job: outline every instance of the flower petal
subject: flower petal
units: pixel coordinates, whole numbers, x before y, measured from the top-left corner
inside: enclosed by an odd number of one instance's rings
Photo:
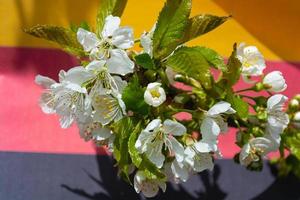
[[[179,166],[178,162],[175,160],[174,160],[171,165],[171,169],[176,179],[177,178],[178,178],[184,182],[186,182],[187,181],[189,176],[189,172],[187,168],[184,166]]]
[[[134,44],[133,32],[132,28],[127,27],[123,27],[118,29],[113,33],[112,44],[114,45],[118,48],[122,49],[126,49],[131,48]]]
[[[178,162],[182,162],[184,159],[184,148],[181,143],[180,143],[172,136],[171,136],[167,139],[166,144],[171,152],[171,153],[175,155],[175,157]]]
[[[219,126],[214,119],[210,118],[211,117],[207,117],[202,121],[201,128],[202,139],[207,140],[215,140],[221,131]]]
[[[171,134],[175,136],[179,136],[183,135],[187,131],[185,126],[178,122],[168,119],[164,121],[163,126],[162,128],[164,133],[169,134]]]
[[[144,130],[143,130],[138,137],[137,141],[136,139],[135,147],[140,153],[144,153],[147,149],[147,145],[151,143],[150,142],[154,139],[155,136],[156,135],[151,132]]]
[[[104,64],[105,66],[106,61],[102,60],[94,60],[88,64],[85,68],[87,71],[92,72],[98,72],[104,69]]]
[[[288,99],[287,97],[281,94],[277,94],[272,96],[268,99],[267,103],[267,107],[268,111],[275,110],[282,111],[284,104]]]
[[[110,56],[111,56],[107,61],[108,72],[114,74],[118,74],[123,76],[129,73],[132,73],[134,68],[134,64],[129,58],[124,50],[118,49],[114,49],[110,51]]]
[[[161,168],[163,165],[165,158],[165,157],[162,153],[163,140],[156,140],[152,142],[147,144],[147,149],[145,153],[150,161],[155,164],[158,168]]]
[[[113,36],[113,34],[119,27],[120,23],[120,19],[119,17],[115,17],[115,16],[110,15],[106,17],[104,26],[103,27],[102,33],[102,37],[106,39],[107,38],[111,36]]]
[[[48,89],[48,87],[49,89],[51,85],[56,83],[57,82],[52,79],[48,77],[40,75],[37,75],[35,78],[35,82],[40,85],[44,88]]]
[[[145,131],[152,131],[160,127],[161,123],[161,120],[159,119],[155,119],[153,120],[149,123],[145,129]]]
[[[231,108],[231,104],[227,102],[223,101],[221,101],[217,103],[212,107],[208,110],[207,115],[210,116],[218,115],[223,113],[227,113],[225,112],[229,111],[231,112],[227,114],[231,114],[232,112],[236,112]]]
[[[78,66],[79,67],[74,67],[68,70],[65,74],[64,81],[68,81],[72,83],[76,83],[76,84],[80,85],[86,81],[92,78],[94,76],[87,72],[87,71],[84,67]]]
[[[213,143],[203,141],[199,141],[195,143],[194,144],[194,145],[198,152],[203,153],[207,153],[216,151],[216,147],[214,146],[217,146]]]
[[[122,109],[120,108],[119,103],[117,99],[109,95],[96,95],[93,97],[92,104],[95,110],[94,119],[96,122],[100,122],[102,125],[106,125],[112,121],[117,121],[123,117]]]
[[[60,119],[59,118],[61,128],[69,128],[72,124],[74,121],[74,116],[72,115],[63,115],[65,116],[61,116]]]
[[[78,42],[82,45],[85,51],[88,52],[97,47],[100,43],[100,42],[95,33],[93,33],[81,28],[79,28],[77,32],[77,38]]]
[[[194,170],[197,172],[201,172],[207,169],[212,170],[214,166],[212,159],[212,156],[208,153],[200,153],[195,155],[199,158],[197,158],[194,164]]]

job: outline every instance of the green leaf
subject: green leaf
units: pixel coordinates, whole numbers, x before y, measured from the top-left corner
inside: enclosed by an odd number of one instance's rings
[[[206,60],[209,64],[217,69],[219,69],[223,71],[226,71],[227,69],[226,65],[225,65],[223,57],[218,54],[217,52],[212,49],[205,47],[197,47],[198,51],[200,51],[202,55]]]
[[[238,96],[234,95],[233,93],[229,91],[227,95],[227,100],[231,105],[234,110],[236,110],[238,116],[243,119],[247,118],[249,113],[249,104],[243,100]]]
[[[78,29],[80,28],[84,29],[88,31],[90,31],[90,27],[88,23],[86,21],[82,21],[79,26],[73,23],[70,24],[70,29],[75,33],[77,33]]]
[[[186,29],[191,9],[191,0],[167,0],[162,10],[159,15],[153,37],[153,57],[156,59],[161,59],[167,57],[172,52],[173,52],[183,38],[185,30]]]
[[[23,30],[27,33],[31,35],[36,37],[45,39],[54,42],[58,44],[66,51],[72,54],[74,54],[80,56],[85,56],[85,53],[81,45],[77,40],[77,38],[76,33],[75,33],[70,29],[65,28],[57,26],[45,25],[39,25]]]
[[[141,54],[140,54],[136,56],[135,57],[136,64],[139,65],[145,69],[154,69],[155,65],[152,59],[149,54],[145,53]]]
[[[133,163],[136,167],[140,167],[140,166],[142,162],[142,158],[139,153],[135,147],[135,143],[141,131],[141,124],[139,123],[136,127],[136,128],[131,134],[129,138],[128,147],[129,153],[131,157],[131,159]]]
[[[100,6],[97,13],[96,24],[96,28],[98,36],[100,36],[101,33],[105,22],[105,18],[109,15],[118,16],[120,17],[122,14],[124,10],[127,3],[127,0],[101,0],[100,2]]]
[[[211,31],[216,28],[222,24],[228,19],[231,17],[224,16],[220,16],[222,17],[206,14],[202,14],[204,15],[198,15],[193,17],[189,19],[188,24],[186,29],[185,34],[183,38],[181,43],[184,43],[195,38],[204,34]]]
[[[236,44],[234,44],[233,51],[228,61],[227,66],[227,70],[223,75],[223,80],[225,81],[225,85],[229,88],[233,86],[233,85],[237,83],[240,77],[241,71],[241,62],[237,59],[236,54]]]
[[[144,90],[141,86],[139,82],[138,78],[135,74],[131,80],[128,85],[124,88],[122,95],[122,99],[124,102],[126,106],[127,110],[132,110],[130,111],[136,112],[142,115],[147,115],[147,112],[148,114],[150,108],[148,104],[144,101]]]
[[[130,135],[133,131],[135,128],[137,123],[135,122],[137,121],[132,118],[128,117],[125,117],[120,120],[116,122],[112,125],[113,131],[115,134],[114,147],[114,151],[115,157],[118,162],[118,164],[121,169],[127,165],[131,164],[130,155],[129,157],[128,148],[128,143]]]
[[[203,55],[201,49],[197,47],[180,47],[175,51],[173,55],[169,57],[166,63],[166,64],[174,70],[179,73],[182,73],[194,78],[195,79],[201,83],[204,88],[210,88],[211,86],[211,77],[210,68],[209,64]]]

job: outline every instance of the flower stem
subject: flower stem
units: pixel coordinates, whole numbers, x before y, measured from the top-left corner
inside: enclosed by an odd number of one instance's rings
[[[251,88],[247,88],[235,91],[235,93],[245,92],[246,91],[250,91],[254,89],[254,87],[249,87]]]

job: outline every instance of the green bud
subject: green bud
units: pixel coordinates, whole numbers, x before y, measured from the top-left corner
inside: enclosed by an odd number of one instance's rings
[[[153,70],[147,70],[144,74],[147,80],[151,82],[157,81],[156,80],[157,72],[156,72]]]
[[[182,93],[184,94],[179,94],[174,97],[174,101],[177,103],[184,104],[190,100],[190,96],[187,94],[186,94]]]
[[[261,82],[257,83],[253,88],[253,90],[258,92],[261,91],[265,89],[269,89],[270,87],[267,85],[265,85]]]

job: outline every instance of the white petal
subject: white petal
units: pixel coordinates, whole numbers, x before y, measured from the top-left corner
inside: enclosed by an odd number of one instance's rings
[[[88,73],[86,69],[80,66],[76,67],[74,67],[68,70],[65,74],[64,81],[68,81],[80,85],[86,81],[92,78],[93,76],[89,73]]]
[[[147,131],[152,131],[160,127],[161,123],[161,120],[159,119],[155,119],[153,120],[149,123],[145,129]]]
[[[71,115],[64,115],[66,116],[61,116],[59,121],[60,121],[61,128],[67,128],[71,126],[74,120],[74,117]]]
[[[118,49],[114,49],[110,51],[110,56],[111,56],[107,61],[107,65],[109,73],[121,75],[123,75],[123,76],[129,73],[132,73],[134,68],[134,64],[129,58],[124,50]]]
[[[207,169],[212,170],[213,170],[214,165],[212,160],[212,156],[208,153],[202,153],[195,155],[198,157],[196,161],[195,160],[194,170],[197,172],[201,172]]]
[[[224,113],[225,113],[229,110],[233,111],[229,108],[231,108],[231,104],[227,102],[223,101],[221,101],[217,103],[212,107],[208,110],[207,115],[210,116],[218,115]]]
[[[282,111],[282,109],[284,104],[288,99],[287,97],[281,94],[276,94],[272,96],[268,99],[267,104],[268,111],[269,110],[275,110]]]
[[[118,76],[113,76],[114,81],[117,88],[116,87],[116,91],[121,94],[122,94],[123,89],[127,86],[127,82],[124,80],[123,80]]]
[[[266,75],[263,80],[263,84],[269,86],[267,87],[271,87],[270,88],[266,90],[273,92],[280,92],[284,91],[287,87],[287,83],[286,85],[285,80],[281,72],[279,71],[273,71]]]
[[[145,153],[150,161],[155,164],[158,168],[161,168],[163,165],[165,158],[166,157],[162,154],[162,150],[163,142],[162,140],[156,140],[148,144],[147,145],[147,149]]]
[[[40,75],[37,75],[35,78],[35,82],[40,85],[44,88],[48,89],[48,87],[49,89],[51,85],[56,83],[57,82],[52,79],[48,77]]]
[[[140,153],[144,153],[147,149],[147,145],[150,144],[150,143],[154,138],[156,134],[154,133],[143,130],[138,137],[137,141],[136,139],[135,147]]]
[[[164,182],[158,181],[158,183],[157,183],[164,193],[166,190],[166,183]]]
[[[131,28],[127,27],[123,27],[118,29],[113,33],[112,44],[114,45],[118,48],[122,49],[126,49],[130,48],[134,45],[133,30]]]
[[[247,142],[243,147],[239,155],[239,160],[241,165],[248,166],[252,161],[251,157],[249,156],[251,148],[249,144]]]
[[[258,138],[251,139],[249,142],[249,143],[251,147],[259,150],[263,152],[262,153],[261,155],[265,155],[271,151],[272,147],[272,142],[268,139],[264,137],[256,137]]]
[[[175,138],[171,136],[172,137],[169,137],[166,143],[166,144],[170,150],[171,150],[173,154],[174,152],[175,157],[178,162],[182,162],[184,159],[184,149],[181,143],[178,142]]]
[[[163,127],[163,132],[167,134],[171,134],[175,136],[179,136],[183,135],[187,131],[185,126],[178,122],[168,119],[164,121],[163,125],[162,129]]]
[[[102,32],[102,37],[107,38],[110,36],[113,36],[113,34],[119,27],[120,23],[120,19],[119,17],[115,17],[111,15],[110,15],[106,17],[104,26]]]
[[[39,101],[39,104],[43,112],[47,114],[51,114],[55,113],[55,108],[54,110],[55,102],[54,95],[50,92],[44,92],[44,94],[43,92]]]
[[[184,166],[181,167],[175,159],[172,163],[171,168],[172,171],[175,177],[175,178],[179,178],[180,179],[184,182],[186,182],[187,181],[189,176],[189,172],[187,168]]]
[[[121,107],[119,105],[118,99],[115,98],[109,95],[95,95],[97,96],[93,97],[92,104],[95,110],[94,119],[96,122],[100,122],[102,125],[106,125],[112,121],[118,121],[121,117],[122,119],[123,115]]]
[[[194,164],[195,162],[194,158],[196,155],[195,151],[189,146],[184,150],[185,157],[184,159],[187,164],[193,168],[194,168]]]
[[[97,38],[96,34],[93,33],[85,30],[81,28],[79,28],[77,32],[77,39],[79,43],[83,46],[84,50],[88,52],[97,47],[100,43],[99,39]]]
[[[144,50],[144,52],[148,53],[152,58],[152,48],[153,50],[152,43],[152,39],[149,35],[148,33],[145,33],[141,36],[140,41],[140,42]]]
[[[69,82],[65,84],[65,88],[73,91],[85,94],[87,93],[87,90],[86,89],[81,87],[80,85],[73,83],[70,82],[69,84]]]
[[[216,139],[220,132],[221,131],[219,126],[214,119],[210,118],[211,117],[206,117],[202,122],[201,126],[201,130],[202,138],[205,140],[212,140]]]
[[[203,141],[199,141],[199,142],[194,143],[194,145],[198,152],[202,153],[206,153],[213,152],[216,150],[215,145],[215,144]]]
[[[98,72],[103,70],[104,68],[104,64],[105,66],[106,61],[102,60],[95,60],[91,62],[84,68],[88,71],[93,72]]]

